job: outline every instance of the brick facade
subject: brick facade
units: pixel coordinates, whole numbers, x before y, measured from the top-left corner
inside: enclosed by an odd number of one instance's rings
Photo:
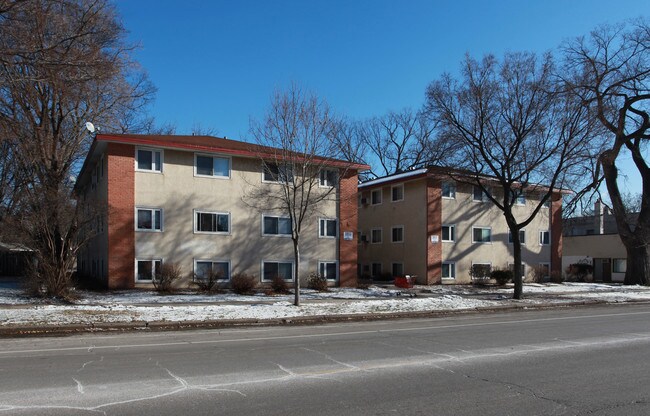
[[[441,283],[442,266],[442,244],[441,240],[442,218],[442,189],[441,191],[442,181],[438,178],[429,178],[427,181],[427,237],[426,245],[427,257],[427,275],[425,284],[437,284]],[[432,236],[435,241],[432,241]]]
[[[108,167],[108,270],[108,289],[121,289],[134,287],[135,275],[135,233],[134,212],[135,190],[134,147],[130,145],[113,143],[108,143],[106,151]]]
[[[340,223],[339,248],[339,283],[341,287],[356,287],[357,283],[357,242],[358,216],[357,197],[358,175],[356,171],[350,170],[340,179],[339,188],[339,219]],[[347,240],[344,239],[344,232],[352,232],[352,240]]]
[[[555,272],[562,273],[562,197],[561,193],[555,192],[552,196],[550,219],[551,224],[551,228],[550,232],[551,236],[551,272]]]

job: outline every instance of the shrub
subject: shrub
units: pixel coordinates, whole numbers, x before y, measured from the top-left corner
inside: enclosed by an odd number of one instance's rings
[[[234,275],[231,279],[231,287],[234,293],[242,295],[247,294],[252,294],[258,283],[256,278],[252,276],[241,273]]]
[[[561,272],[557,271],[552,271],[550,274],[550,278],[551,282],[556,283],[560,283],[564,282],[565,278],[563,274]]]
[[[367,289],[371,286],[372,282],[372,280],[371,278],[362,276],[362,278],[357,279],[357,282],[356,287],[359,289]]]
[[[289,288],[287,281],[280,276],[276,276],[272,279],[271,284],[271,288],[273,293],[278,294],[288,294],[290,293]]]
[[[315,273],[313,273],[309,275],[308,286],[311,289],[321,292],[326,292],[330,289],[328,287],[327,280],[319,275]]]
[[[156,271],[156,275],[152,281],[155,289],[160,293],[164,294],[173,292],[175,283],[182,278],[182,271],[179,265],[175,263],[163,263],[160,268]]]
[[[223,280],[223,275],[221,271],[212,272],[207,275],[199,276],[194,274],[192,283],[196,286],[199,292],[203,292],[210,293],[220,291],[220,284]]]
[[[504,285],[513,280],[513,274],[511,270],[507,270],[493,269],[490,274],[490,278],[495,279],[498,285]]]
[[[491,270],[491,266],[484,264],[475,264],[471,266],[469,273],[473,283],[478,284],[486,284],[490,278]]]
[[[549,270],[548,266],[544,266],[540,265],[533,268],[533,282],[536,283],[543,283],[548,275]]]

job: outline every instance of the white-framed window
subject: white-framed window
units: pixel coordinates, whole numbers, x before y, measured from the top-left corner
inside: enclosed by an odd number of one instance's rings
[[[545,279],[549,279],[550,277],[550,263],[546,262],[544,263],[539,263],[538,268],[538,272],[544,280]]]
[[[615,273],[626,273],[627,261],[627,259],[623,258],[614,258],[612,264],[612,271]]]
[[[382,229],[380,228],[376,228],[371,230],[371,243],[373,244],[377,244],[382,243]]]
[[[319,221],[319,238],[335,238],[337,235],[337,219],[328,219],[321,218]]]
[[[486,186],[485,191],[479,186],[477,185],[473,185],[473,201],[480,202],[484,202],[489,201],[490,189]]]
[[[456,277],[456,271],[455,262],[443,262],[442,265],[442,272],[441,277],[444,279],[455,279]]]
[[[403,201],[404,199],[404,188],[403,184],[398,184],[400,185],[395,185],[391,187],[391,200],[392,202]]]
[[[521,268],[521,275],[522,279],[526,277],[526,265],[522,263]],[[514,263],[509,263],[508,266],[509,269],[513,274],[514,277]]]
[[[480,279],[489,278],[492,270],[492,266],[490,262],[472,262],[471,269],[472,273],[472,277],[476,279]]]
[[[163,150],[144,148],[136,148],[136,171],[155,172],[162,173],[163,163]]]
[[[136,262],[135,274],[136,272],[136,282],[152,282],[155,277],[158,272],[159,274],[162,263],[162,259],[136,259],[135,264]]]
[[[525,230],[521,229],[523,230],[519,230],[519,235],[520,243],[525,245],[526,243],[526,235]],[[508,236],[508,242],[509,244],[513,244],[513,238],[512,233],[509,229]]]
[[[382,203],[382,189],[380,188],[381,189],[376,189],[371,191],[371,205],[378,205]]]
[[[230,213],[226,212],[217,212],[194,210],[194,232],[197,233],[226,234],[230,234]]]
[[[391,241],[394,243],[403,243],[404,241],[404,226],[399,225],[401,226],[398,226],[392,227],[391,237]]]
[[[515,204],[521,206],[526,205],[526,199],[525,195],[523,191],[519,190],[520,191],[514,191],[518,193],[517,194],[515,200]]]
[[[338,265],[336,261],[319,261],[318,265],[319,269],[319,276],[324,279],[332,281],[336,281],[338,277]]]
[[[456,183],[447,181],[446,182],[442,182],[441,191],[442,189],[442,198],[451,199],[455,199],[456,197]]]
[[[231,166],[231,161],[230,157],[220,156],[205,154],[195,153],[194,158],[194,176],[226,179],[230,178]]]
[[[266,163],[263,166],[263,182],[286,183],[293,181],[293,169],[292,165],[288,164]]]
[[[455,242],[456,229],[456,225],[454,224],[443,224],[441,230],[441,240],[444,242]]]
[[[336,170],[328,169],[321,169],[319,173],[319,186],[322,187],[329,187],[327,188],[335,187],[338,181],[338,173]]]
[[[382,273],[382,264],[380,263],[372,263],[371,268],[371,277],[376,278],[380,277]]]
[[[161,232],[163,225],[162,209],[158,208],[150,208],[136,207],[136,230],[138,231]]]
[[[550,232],[547,230],[543,230],[539,231],[539,244],[542,245],[549,245],[550,243]]]
[[[392,263],[392,276],[396,277],[400,277],[404,276],[404,268],[403,263],[399,262],[397,263]]]
[[[215,280],[222,281],[230,281],[230,262],[226,260],[196,259],[194,260],[194,280],[207,280],[211,274],[215,276]]]
[[[277,216],[267,215],[263,215],[262,224],[262,234],[266,236],[291,236],[292,232],[291,219],[288,217]]]
[[[472,227],[472,243],[491,243],[491,227]]]
[[[292,261],[262,261],[262,281],[272,281],[276,277],[280,277],[286,281],[293,281],[293,273],[294,269]]]

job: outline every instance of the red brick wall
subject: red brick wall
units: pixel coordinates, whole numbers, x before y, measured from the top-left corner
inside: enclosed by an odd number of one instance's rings
[[[426,281],[419,279],[420,283],[433,284],[441,283],[442,248],[441,237],[442,213],[441,188],[442,180],[435,178],[429,178],[427,181],[427,239],[426,243],[427,257],[427,272]],[[437,236],[438,240],[435,244],[431,242],[431,236]]]
[[[554,192],[552,197],[550,217],[551,225],[550,229],[551,237],[551,272],[562,272],[562,197],[560,192]]]
[[[106,152],[107,158],[108,192],[108,288],[114,289],[133,288],[135,281],[135,254],[134,213],[135,186],[134,149],[132,145],[108,143]]]
[[[340,179],[339,190],[339,218],[340,224],[339,247],[339,282],[341,287],[355,287],[357,283],[357,248],[358,212],[357,197],[358,175],[356,171],[349,171]],[[344,240],[344,232],[351,232],[353,237],[352,240]]]

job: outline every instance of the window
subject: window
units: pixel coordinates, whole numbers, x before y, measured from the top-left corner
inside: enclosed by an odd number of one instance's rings
[[[615,273],[625,273],[626,271],[626,266],[627,260],[624,258],[615,258],[612,265],[614,274]]]
[[[220,233],[227,234],[230,230],[230,218],[229,213],[195,211],[195,232],[204,233]]]
[[[491,268],[491,263],[472,263],[471,270],[471,277],[474,279],[489,279],[491,274],[492,266]]]
[[[319,276],[327,280],[331,280],[333,281],[337,280],[337,273],[338,269],[336,261],[323,261],[319,263]]]
[[[371,232],[371,243],[375,244],[382,243],[382,229],[380,228],[378,229],[372,229]]]
[[[382,203],[382,189],[376,189],[378,190],[373,190],[371,193],[371,204],[373,205],[377,205]]]
[[[550,243],[550,233],[548,230],[544,230],[539,232],[539,244],[542,245],[549,245]]]
[[[392,276],[396,277],[400,276],[398,277],[404,276],[404,272],[403,263],[392,263]]]
[[[336,219],[319,219],[319,237],[324,238],[328,237],[333,238],[337,236],[337,223]]]
[[[523,280],[526,276],[526,268],[525,264],[522,263],[521,268],[521,276]],[[508,266],[508,268],[513,274],[514,277],[514,265],[513,263],[509,263]]]
[[[519,230],[519,239],[521,244],[526,244],[526,238],[525,230]],[[513,238],[512,233],[510,230],[508,233],[508,240],[509,244],[513,244]]]
[[[442,225],[441,240],[444,242],[454,242],[455,240],[455,230],[456,226],[454,225]]]
[[[162,172],[162,151],[158,150],[146,149],[137,149],[136,154],[136,162],[137,170],[142,171],[158,172]]]
[[[404,241],[404,230],[403,226],[395,226],[397,227],[392,227],[392,242],[395,243],[403,243]]]
[[[162,231],[162,210],[155,208],[137,208],[136,230],[141,231]]]
[[[320,176],[319,185],[322,187],[335,187],[337,182],[338,176],[337,171],[333,170],[323,169],[320,172]]]
[[[371,276],[374,278],[380,277],[382,273],[382,264],[380,263],[372,263],[372,267]]]
[[[487,227],[473,227],[473,230],[472,235],[473,239],[472,242],[475,243],[490,243],[491,241],[491,228]]]
[[[230,159],[226,157],[221,157],[206,155],[195,154],[195,176],[202,176],[222,178],[230,178]]]
[[[148,259],[146,260],[136,260],[136,281],[140,281],[151,282],[159,271],[162,264],[162,260],[158,259]]]
[[[196,259],[194,269],[194,280],[208,280],[211,274],[214,280],[230,280],[230,265],[228,261],[197,260]]]
[[[479,202],[484,202],[489,200],[489,196],[490,192],[488,188],[486,187],[485,191],[479,186],[474,184],[473,189],[473,200]]]
[[[394,186],[391,187],[391,199],[393,202],[398,201],[402,201],[404,198],[404,188],[402,184]]]
[[[293,280],[293,262],[288,262],[264,261],[263,264],[262,277],[263,275],[263,281],[272,281],[275,277],[279,277],[285,280],[289,281]]]
[[[283,182],[285,183],[293,181],[293,169],[291,165],[285,164],[280,165],[273,163],[264,164],[263,180],[267,182]]]
[[[444,279],[455,279],[456,275],[455,270],[455,263],[453,262],[443,262],[442,265],[442,276],[440,276]]]
[[[445,198],[451,199],[455,199],[456,195],[456,184],[453,182],[443,182],[442,185],[442,197]]]
[[[539,263],[538,269],[537,269],[536,273],[543,279],[549,279],[550,277],[550,264],[548,263]]]
[[[524,194],[523,191],[518,191],[520,192],[516,195],[515,204],[518,205],[525,205],[526,203],[526,199]]]
[[[278,235],[291,236],[292,232],[291,221],[290,217],[268,216],[264,215],[263,218],[263,235]]]

